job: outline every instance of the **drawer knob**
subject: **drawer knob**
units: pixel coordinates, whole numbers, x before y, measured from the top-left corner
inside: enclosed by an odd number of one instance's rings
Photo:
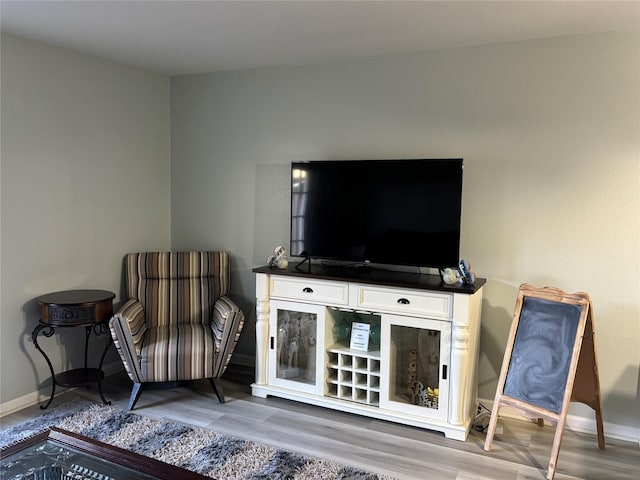
[[[410,301],[408,299],[404,298],[399,298],[397,301],[398,304],[407,305],[411,304],[410,303]]]
[[[303,287],[303,292],[306,293],[313,293],[313,289],[309,287],[305,287],[304,289]]]

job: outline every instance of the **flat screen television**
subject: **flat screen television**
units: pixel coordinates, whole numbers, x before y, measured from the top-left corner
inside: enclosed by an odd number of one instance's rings
[[[293,162],[291,169],[291,211],[290,252],[292,256],[348,262],[430,267],[441,268],[458,266],[459,257],[463,159],[412,159],[408,160],[358,160]]]

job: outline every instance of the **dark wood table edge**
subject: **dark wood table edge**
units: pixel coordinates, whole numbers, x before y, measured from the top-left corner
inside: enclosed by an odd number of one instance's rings
[[[210,478],[152,458],[93,439],[55,427],[47,429],[6,446],[0,449],[0,460],[10,456],[36,444],[48,440],[56,442],[65,446],[130,469],[142,473],[152,475],[161,480],[173,480],[178,479],[193,480],[211,479]]]

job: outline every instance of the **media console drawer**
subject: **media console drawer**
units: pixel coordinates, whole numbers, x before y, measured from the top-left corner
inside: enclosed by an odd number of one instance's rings
[[[358,285],[357,307],[366,310],[402,314],[407,314],[445,320],[450,320],[452,316],[452,294],[442,293],[444,294],[408,289],[401,289],[363,285]]]
[[[272,298],[292,299],[296,299],[309,302],[336,305],[348,305],[349,299],[349,291],[348,284],[343,282],[321,281],[294,278],[272,275],[270,278],[270,290]]]

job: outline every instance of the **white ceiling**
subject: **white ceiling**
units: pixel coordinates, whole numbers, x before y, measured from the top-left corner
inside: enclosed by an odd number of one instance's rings
[[[3,32],[172,75],[275,66],[320,63],[403,52],[413,52],[556,36],[640,28],[640,1],[408,1],[190,1],[186,0],[166,1],[10,1],[0,0],[1,28]]]

